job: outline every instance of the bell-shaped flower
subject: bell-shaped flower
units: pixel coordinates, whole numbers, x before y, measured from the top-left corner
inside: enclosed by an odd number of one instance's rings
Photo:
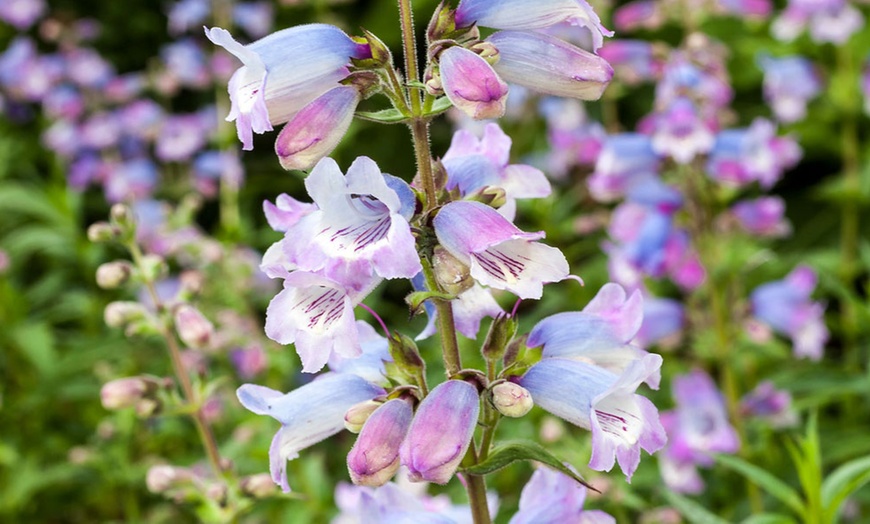
[[[263,133],[287,121],[310,102],[332,88],[348,74],[348,66],[352,58],[364,58],[371,55],[368,45],[356,43],[337,27],[325,24],[307,24],[281,30],[245,46],[235,41],[228,31],[220,28],[206,29],[206,34],[212,42],[224,48],[244,63],[230,78],[228,89],[232,105],[227,120],[236,122],[238,135],[246,150],[253,149],[253,133]]]
[[[594,364],[619,375],[632,363],[645,357],[647,352],[628,343],[637,335],[643,320],[643,298],[640,291],[636,289],[629,297],[619,284],[609,283],[603,286],[599,292],[582,311],[560,313],[544,318],[530,330],[527,346],[532,348],[542,346],[542,358],[560,358],[579,359]],[[647,378],[647,383],[654,388],[658,388],[660,374],[654,373]]]
[[[536,0],[462,0],[456,9],[455,18],[457,27],[468,27],[475,23],[480,26],[506,30],[531,30],[544,29],[564,23],[588,28],[592,36],[594,49],[598,49],[602,45],[604,36],[612,36],[613,32],[603,27],[598,16],[585,0],[550,0],[543,2]]]
[[[388,401],[375,410],[368,418],[347,458],[348,469],[351,479],[355,484],[375,487],[384,485],[399,469],[399,450],[411,424],[413,413],[412,405],[405,399],[397,398]]]
[[[359,376],[373,383],[380,384],[387,383],[385,363],[394,361],[389,351],[388,340],[382,336],[369,324],[357,319],[356,326],[362,354],[354,357],[346,357],[336,352],[331,355],[328,362],[328,366],[330,370],[341,373],[351,373]]]
[[[303,217],[318,209],[315,204],[302,202],[285,193],[281,193],[276,199],[274,204],[268,201],[264,201],[263,206],[264,214],[269,225],[274,230],[280,232],[285,232],[293,226]]]
[[[495,122],[485,125],[483,137],[479,139],[470,131],[460,130],[454,133],[450,146],[442,159],[442,163],[447,173],[447,190],[458,189],[461,195],[465,196],[487,186],[502,188],[505,192],[506,203],[498,211],[509,220],[514,217],[516,205],[515,200],[522,198],[539,198],[548,196],[551,192],[550,184],[543,172],[529,165],[517,164],[509,164],[511,140]]]
[[[283,251],[289,261],[301,270],[314,271],[340,282],[364,279],[372,275],[384,278],[411,278],[422,270],[408,221],[413,214],[416,200],[409,186],[403,180],[382,173],[374,161],[366,157],[358,157],[344,176],[334,159],[326,158],[318,162],[305,182],[306,188],[319,209],[302,218],[296,225],[289,229],[283,242]]]
[[[480,283],[494,288],[507,290],[524,299],[541,297],[544,283],[561,281],[569,276],[568,262],[560,250],[534,241],[544,237],[544,232],[524,233],[492,208],[476,202],[456,201],[444,206],[433,221],[437,238],[442,246],[454,256],[470,267],[470,275]]]
[[[587,488],[565,474],[546,467],[538,467],[521,492],[518,512],[510,519],[509,524],[575,523],[580,524],[617,524],[613,517],[599,510],[582,510],[587,494]]]
[[[818,73],[809,59],[799,56],[774,57],[765,55],[758,58],[758,63],[764,72],[763,85],[763,91],[765,100],[771,107],[776,118],[782,123],[793,123],[802,120],[806,117],[808,102],[819,95],[822,89],[822,84]]]
[[[740,408],[742,416],[757,418],[766,421],[772,428],[783,428],[796,426],[800,420],[792,403],[792,397],[788,391],[777,389],[771,381],[765,381],[758,384],[755,389],[741,399]]]
[[[412,481],[426,481],[445,484],[453,477],[470,444],[479,416],[479,395],[475,386],[460,380],[448,380],[434,388],[424,399],[419,406],[400,451],[401,463],[409,469],[409,476]]]
[[[595,165],[595,169],[588,182],[590,193],[597,200],[603,202],[610,202],[624,196],[632,182],[642,177],[647,177],[657,173],[662,159],[653,151],[651,140],[648,136],[637,133],[622,133],[606,137]]]
[[[592,455],[588,467],[601,471],[610,471],[616,460],[629,480],[639,464],[641,448],[652,454],[665,445],[666,436],[655,407],[649,400],[635,393],[638,386],[652,375],[659,373],[662,360],[659,355],[650,354],[630,364],[620,376],[595,365],[580,361],[558,358],[547,358],[532,366],[518,382],[530,391],[535,404],[555,415],[592,432]]]
[[[486,39],[499,50],[499,60],[493,67],[500,77],[508,82],[523,86],[535,91],[550,95],[588,100],[598,100],[613,77],[613,68],[602,58],[557,38],[540,33],[521,31],[499,31]]]
[[[709,152],[714,145],[715,139],[711,126],[701,115],[699,110],[694,103],[687,98],[677,98],[661,113],[655,117],[656,127],[652,140],[653,150],[660,155],[672,157],[675,161],[681,164],[687,164],[698,155]]]
[[[360,100],[360,93],[355,86],[338,86],[328,91],[308,104],[292,117],[279,134],[275,144],[275,149],[282,167],[287,170],[303,170],[308,169],[334,150],[341,140],[352,122],[355,110]]]
[[[787,136],[781,137],[776,135],[776,126],[768,120],[757,117],[749,128],[723,130],[717,135],[707,163],[707,173],[718,181],[739,187],[756,180],[765,189],[772,187],[781,177],[784,171],[794,166],[800,159],[802,152],[800,147],[795,140]]]
[[[814,270],[806,266],[799,266],[783,280],[768,283],[758,287],[751,293],[750,298],[753,314],[776,331],[792,338],[794,355],[817,360],[821,359],[829,334],[824,322],[824,304],[811,301],[810,296],[816,285],[817,277]]]
[[[358,291],[326,277],[305,271],[294,271],[284,276],[284,288],[270,303],[266,312],[265,330],[268,337],[282,344],[294,344],[303,364],[303,371],[310,373],[319,371],[334,352],[346,357],[354,357],[361,354],[358,332],[355,322],[353,309],[378,282],[372,281],[368,288]]]
[[[683,304],[677,300],[648,296],[644,300],[643,322],[633,342],[643,347],[662,341],[662,345],[677,337],[685,321],[685,316]]]
[[[442,87],[447,97],[453,105],[474,119],[495,119],[504,115],[508,91],[508,86],[496,73],[488,62],[476,53],[458,46],[453,46],[441,53],[439,57],[439,66]]]
[[[741,201],[731,207],[731,213],[744,230],[754,235],[770,237],[779,237],[788,235],[791,230],[790,224],[785,217],[785,202],[779,197],[773,196]]]
[[[336,374],[325,375],[286,394],[258,385],[246,384],[237,389],[237,396],[244,407],[257,414],[268,415],[281,422],[282,426],[273,439],[269,454],[272,479],[286,492],[290,491],[286,470],[287,461],[297,458],[300,451],[333,435],[344,429],[344,415],[349,408],[361,402],[372,399],[385,393],[383,389],[353,374]]]

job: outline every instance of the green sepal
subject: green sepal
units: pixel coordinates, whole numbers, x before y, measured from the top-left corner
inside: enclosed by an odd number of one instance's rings
[[[594,491],[599,491],[588,483],[577,473],[573,471],[560,460],[540,445],[531,441],[516,440],[505,442],[496,446],[484,461],[473,466],[462,469],[466,473],[476,475],[485,475],[503,468],[514,462],[526,460],[540,462],[570,477],[582,485]]]
[[[394,108],[381,110],[372,112],[358,111],[355,116],[361,119],[380,123],[391,124],[404,123],[411,120],[411,116],[404,113]]]
[[[405,301],[411,308],[411,314],[415,315],[419,313],[422,306],[425,301],[430,299],[451,300],[457,298],[455,295],[431,291],[419,291],[417,292],[413,292],[406,296]]]

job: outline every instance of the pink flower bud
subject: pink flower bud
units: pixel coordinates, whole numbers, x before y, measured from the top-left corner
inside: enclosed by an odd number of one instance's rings
[[[254,498],[265,498],[273,494],[277,493],[277,487],[273,481],[269,473],[262,473],[241,478],[240,483],[241,492]]]
[[[100,393],[102,405],[109,410],[119,409],[133,406],[141,400],[150,391],[156,389],[154,384],[142,377],[128,377],[130,378],[117,379],[104,384]]]
[[[510,382],[504,382],[496,385],[492,388],[492,403],[501,414],[510,417],[522,417],[530,411],[534,404],[529,391],[517,384]]]
[[[488,62],[475,53],[461,47],[455,46],[444,51],[440,56],[440,65],[441,81],[444,92],[452,104],[474,119],[498,118],[504,115],[508,88]]]
[[[179,336],[186,345],[193,348],[203,348],[208,346],[214,331],[213,325],[195,308],[187,304],[182,304],[175,312],[175,326]]]
[[[321,159],[333,151],[347,131],[353,118],[354,112],[360,100],[360,95],[356,88],[351,86],[339,86],[328,91],[307,105],[286,124],[276,140],[275,149],[281,164],[286,170],[297,169],[302,170],[311,168]]]
[[[110,327],[118,328],[123,326],[132,321],[141,320],[146,317],[146,311],[143,305],[137,302],[116,301],[108,304],[104,312],[104,319],[106,324]]]
[[[182,483],[190,481],[193,477],[192,472],[186,468],[177,467],[166,465],[157,465],[151,467],[146,476],[146,485],[151,493],[162,493],[177,486]]]
[[[362,429],[365,423],[375,410],[382,406],[383,403],[373,400],[366,400],[350,408],[346,413],[344,419],[345,428],[352,433],[359,433]]]
[[[399,466],[399,449],[408,431],[412,417],[412,408],[408,401],[401,399],[394,399],[385,403],[368,418],[356,442],[347,457],[348,469],[351,479],[355,484],[376,487],[383,485],[395,474]]]
[[[96,281],[99,287],[106,289],[114,289],[125,283],[129,278],[133,270],[131,264],[126,261],[116,261],[107,263],[98,267],[96,274]]]
[[[465,454],[471,441],[479,415],[479,397],[477,389],[466,381],[450,380],[433,389],[420,405],[400,451],[401,461],[409,470],[409,478],[413,481],[429,481],[444,485],[451,479]]]

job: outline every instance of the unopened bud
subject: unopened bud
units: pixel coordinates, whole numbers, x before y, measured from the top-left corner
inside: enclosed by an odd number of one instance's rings
[[[507,201],[506,193],[503,188],[495,186],[485,186],[474,191],[466,196],[465,200],[467,200],[479,202],[494,208],[501,208]]]
[[[383,404],[373,400],[368,400],[355,405],[348,410],[345,415],[345,428],[349,431],[356,434],[360,432],[364,424],[375,410]]]
[[[375,64],[392,67],[392,55],[388,46],[374,34],[364,29],[363,30],[365,43],[368,44],[371,54],[371,59]]]
[[[186,270],[180,274],[179,279],[181,286],[182,292],[186,293],[189,296],[195,296],[200,294],[204,286],[205,280],[205,276],[201,271],[193,270]]]
[[[240,489],[242,493],[258,499],[265,498],[277,493],[277,487],[272,479],[270,474],[266,473],[262,473],[245,477],[240,480]]]
[[[132,265],[127,261],[115,261],[100,265],[97,270],[96,275],[96,281],[99,287],[106,289],[114,289],[125,283],[131,275],[133,271]]]
[[[415,375],[425,368],[425,362],[420,355],[416,343],[409,337],[400,333],[394,333],[388,340],[390,354],[398,367],[403,371],[411,375]]]
[[[228,489],[226,485],[222,483],[212,483],[206,488],[205,494],[207,498],[216,502],[221,506],[225,505],[227,501]]]
[[[118,228],[106,222],[100,222],[93,224],[88,228],[87,235],[89,240],[94,243],[103,243],[112,241],[118,238],[120,232]]]
[[[354,484],[375,487],[382,486],[395,474],[400,465],[399,456],[400,447],[405,438],[412,420],[413,410],[408,400],[397,398],[388,401],[377,409],[367,420],[347,458],[348,471]]]
[[[195,308],[187,304],[183,304],[176,309],[174,319],[177,332],[182,341],[188,346],[194,348],[202,348],[207,347],[213,335],[214,331],[213,325]]]
[[[130,207],[125,204],[119,203],[114,205],[113,205],[110,211],[110,218],[112,223],[123,229],[129,229],[134,223],[134,215]]]
[[[509,87],[499,76],[488,62],[473,52],[458,46],[445,49],[439,57],[439,70],[445,95],[455,107],[474,119],[499,118],[504,115]]]
[[[105,323],[110,327],[117,328],[122,327],[133,321],[138,321],[143,319],[147,316],[147,312],[144,306],[138,302],[120,301],[108,303],[105,309],[104,316]]]
[[[474,281],[471,277],[469,267],[451,254],[447,250],[440,246],[436,246],[434,250],[433,261],[433,268],[435,277],[440,286],[448,293],[457,295],[470,288],[474,285]]]
[[[515,418],[524,416],[530,411],[534,404],[531,396],[528,390],[517,384],[510,382],[502,382],[492,387],[491,391],[493,404],[500,413],[506,416]]]
[[[162,403],[159,399],[153,398],[144,398],[135,403],[134,410],[137,416],[144,419],[152,416],[158,413],[162,407]]]
[[[466,382],[458,380],[449,380],[434,388],[424,399],[419,406],[400,451],[401,462],[409,468],[409,479],[415,482],[424,481],[446,484],[454,475],[470,444],[479,417],[479,395],[476,387]]]
[[[486,339],[482,347],[482,351],[485,358],[489,360],[495,361],[501,358],[504,354],[509,343],[511,342],[517,331],[517,322],[516,318],[504,314],[500,314],[493,319]]]
[[[161,493],[186,483],[193,479],[193,474],[189,469],[165,465],[157,465],[150,468],[146,476],[146,485],[149,491],[153,493]]]
[[[494,45],[486,41],[481,41],[476,43],[469,48],[470,50],[475,52],[482,58],[491,64],[497,63],[499,56],[499,51]]]
[[[129,377],[111,381],[103,385],[100,395],[102,404],[106,409],[111,410],[119,409],[134,406],[147,395],[157,390],[157,383],[146,377]]]

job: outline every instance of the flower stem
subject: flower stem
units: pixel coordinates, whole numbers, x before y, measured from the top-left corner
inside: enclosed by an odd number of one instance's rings
[[[191,409],[191,416],[196,427],[213,472],[217,478],[227,477],[227,473],[222,466],[222,462],[215,437],[202,411],[201,403],[197,396],[181,357],[181,351],[174,334],[165,321],[161,320],[160,331],[166,343],[175,375],[181,386],[184,405]],[[154,282],[150,279],[145,279],[144,283],[157,311],[161,314],[166,312],[166,308],[158,294]],[[141,269],[143,257],[141,250],[134,240],[128,245],[134,264]]]

